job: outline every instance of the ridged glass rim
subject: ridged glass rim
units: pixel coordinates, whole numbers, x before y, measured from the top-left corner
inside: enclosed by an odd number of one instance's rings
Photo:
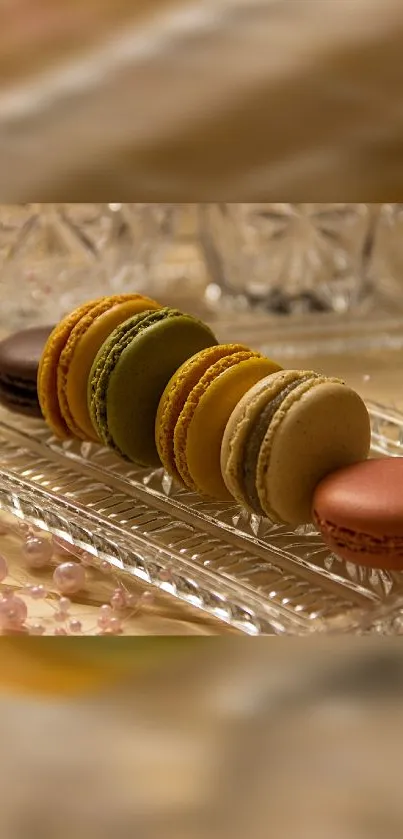
[[[0,508],[87,551],[97,563],[105,560],[121,575],[130,575],[146,585],[152,585],[188,605],[195,607],[244,634],[255,635],[266,634],[301,635],[323,632],[362,633],[383,620],[390,621],[403,602],[403,597],[392,595],[376,602],[370,600],[340,616],[341,620],[314,619],[309,620],[277,602],[272,602],[258,590],[189,559],[180,550],[165,546],[152,537],[146,537],[139,532],[128,532],[124,527],[67,495],[53,489],[39,483],[41,458],[47,461],[50,471],[57,468],[72,481],[86,479],[100,486],[103,478],[107,488],[116,486],[120,492],[124,481],[90,462],[83,466],[81,455],[69,444],[61,444],[54,440],[45,443],[25,430],[20,419],[3,411],[0,416],[0,432],[8,441],[9,449],[21,457],[25,450],[31,457],[32,464],[20,467],[20,475],[7,466],[7,455],[0,456]],[[397,457],[403,451],[403,417],[398,411],[368,402],[372,425],[373,453]],[[230,547],[237,540],[245,549],[254,542],[253,532],[247,537],[233,525],[211,519],[196,510],[189,511],[189,520],[197,520],[198,527],[210,537],[213,528],[219,529],[223,541]],[[145,502],[156,511],[167,508],[173,522],[181,504],[174,498],[164,497],[149,485],[136,483],[127,494],[134,506]],[[180,524],[186,519],[183,504],[180,510]],[[35,427],[43,435],[45,425],[36,422]],[[162,574],[168,567],[171,573],[168,582]],[[275,547],[275,552],[281,565],[281,549]],[[283,573],[288,575],[286,551]],[[34,474],[36,462],[39,469],[39,476]],[[388,437],[385,432],[385,427],[391,429]],[[165,475],[161,481],[170,481]]]

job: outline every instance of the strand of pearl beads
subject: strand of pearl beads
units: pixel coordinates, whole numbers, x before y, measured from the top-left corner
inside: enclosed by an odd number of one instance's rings
[[[22,558],[26,568],[34,573],[51,569],[57,557],[61,557],[63,561],[57,564],[53,573],[53,587],[57,590],[57,595],[40,583],[29,584],[17,593],[11,587],[0,596],[0,634],[27,634],[35,636],[50,634],[58,636],[75,635],[119,635],[124,633],[124,623],[141,609],[152,604],[155,598],[151,591],[145,591],[139,596],[129,592],[120,584],[114,589],[109,602],[97,607],[98,616],[95,625],[84,629],[83,622],[71,614],[72,602],[71,598],[85,590],[87,583],[87,569],[93,565],[93,557],[59,537],[51,537],[36,531],[30,525],[20,521],[17,525],[0,525],[1,535],[13,534],[23,538]],[[45,602],[50,609],[51,618],[29,620],[29,600]],[[0,583],[4,583],[9,574],[7,559],[0,554]],[[102,572],[112,574],[112,569],[107,561],[102,561],[99,567]]]

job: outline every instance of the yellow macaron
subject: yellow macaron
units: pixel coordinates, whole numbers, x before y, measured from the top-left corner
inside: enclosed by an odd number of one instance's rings
[[[67,425],[73,436],[83,439],[98,441],[98,437],[92,423],[88,405],[88,381],[95,358],[103,344],[116,328],[136,314],[161,308],[155,301],[141,295],[134,294],[106,298],[100,305],[85,315],[76,325],[72,331],[61,354],[58,369],[57,384],[60,409]]]
[[[101,301],[97,299],[85,303],[64,318],[52,331],[47,341],[39,364],[37,386],[39,402],[43,417],[56,436],[61,439],[69,438],[70,434],[60,410],[57,392],[57,371],[60,355],[71,332],[82,317]]]
[[[232,497],[225,485],[221,472],[220,461],[221,444],[227,422],[235,406],[247,390],[262,378],[281,369],[277,363],[248,348],[238,344],[213,346],[192,357],[180,368],[170,381],[159,404],[156,425],[156,441],[160,459],[168,473],[183,483],[187,488],[220,500],[228,500]]]
[[[136,293],[103,297],[85,304],[64,318],[53,330],[46,344],[39,367],[38,378],[38,396],[42,412],[46,422],[57,437],[63,439],[74,437],[86,440],[98,440],[90,418],[87,400],[87,392],[88,378],[95,358],[101,346],[116,327],[135,314],[151,309],[160,309],[159,303]]]
[[[192,357],[182,365],[170,380],[159,403],[156,420],[156,445],[161,462],[166,470],[179,481],[180,475],[176,466],[174,448],[174,433],[176,424],[188,398],[194,388],[209,368],[218,361],[235,353],[243,352],[248,349],[242,344],[228,344],[213,346],[201,351]]]

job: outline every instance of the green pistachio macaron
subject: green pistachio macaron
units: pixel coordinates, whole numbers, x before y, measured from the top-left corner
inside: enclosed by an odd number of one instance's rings
[[[104,444],[112,448],[123,457],[142,466],[160,466],[160,461],[155,440],[155,424],[158,405],[167,383],[179,367],[189,358],[204,348],[218,344],[209,326],[191,316],[169,308],[137,314],[115,329],[100,349],[92,367],[89,379],[88,402],[90,415],[96,432]]]

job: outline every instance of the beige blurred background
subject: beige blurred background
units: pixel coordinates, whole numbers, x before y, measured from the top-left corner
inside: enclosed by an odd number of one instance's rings
[[[399,0],[257,0],[152,0],[133,3],[85,0],[53,4],[43,0],[10,0],[0,6],[0,180],[2,201],[57,200],[136,200],[283,200],[399,200],[403,188],[401,91],[402,83],[403,6]]]
[[[168,669],[161,660],[159,670],[116,689],[68,702],[17,694],[0,697],[0,803],[3,834],[11,839],[71,839],[137,838],[200,839],[205,837],[266,839],[268,835],[286,839],[400,839],[403,827],[400,775],[402,672],[399,642],[353,639],[313,642],[223,639],[213,642],[180,642],[175,664]],[[134,659],[140,648],[133,644]]]

